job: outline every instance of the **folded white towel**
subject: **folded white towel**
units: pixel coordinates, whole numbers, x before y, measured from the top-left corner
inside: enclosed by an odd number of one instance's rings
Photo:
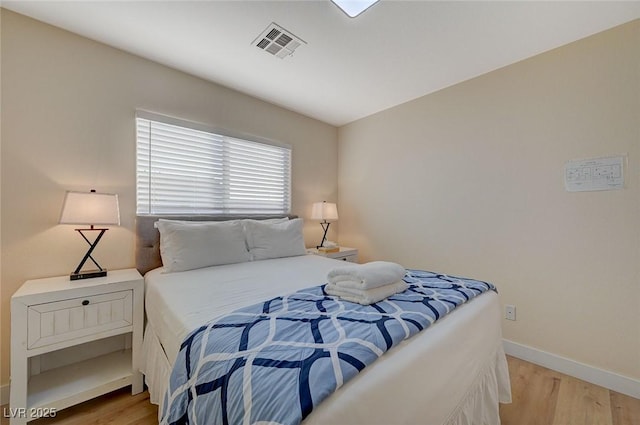
[[[360,290],[346,287],[342,287],[336,284],[328,283],[325,288],[326,293],[330,295],[336,296],[347,301],[367,305],[378,302],[391,296],[397,293],[402,292],[408,288],[408,286],[405,282],[400,280],[394,283],[367,290]]]
[[[348,266],[335,268],[329,271],[327,276],[328,282],[358,289],[371,289],[401,281],[404,276],[406,271],[403,267],[396,263],[384,261],[375,261],[363,264],[356,264]]]

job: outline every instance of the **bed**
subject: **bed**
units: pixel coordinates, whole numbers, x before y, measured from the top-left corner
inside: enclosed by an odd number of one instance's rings
[[[426,329],[394,347],[330,395],[304,419],[303,424],[393,424],[462,425],[499,424],[498,403],[510,402],[509,376],[502,344],[500,325],[501,311],[497,293],[488,291],[459,307]],[[152,402],[158,405],[161,416],[173,365],[178,358],[182,342],[192,331],[212,319],[255,303],[305,288],[325,284],[328,271],[345,263],[315,255],[298,255],[218,265],[166,274],[159,255],[159,234],[152,224],[160,218],[146,216],[137,218],[137,253],[138,269],[145,274],[147,323],[144,336],[142,369]],[[235,220],[242,217],[170,217],[181,220]]]

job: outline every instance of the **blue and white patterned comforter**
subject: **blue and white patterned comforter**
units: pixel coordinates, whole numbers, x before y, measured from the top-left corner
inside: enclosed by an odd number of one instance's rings
[[[298,424],[324,399],[393,346],[423,330],[458,306],[484,292],[495,289],[491,284],[471,279],[452,277],[419,270],[408,270],[404,279],[409,285],[409,289],[378,303],[367,306],[351,303],[325,294],[324,286],[316,286],[241,309],[212,321],[192,332],[182,344],[172,372],[162,415],[162,424],[253,424],[261,422],[279,424]]]

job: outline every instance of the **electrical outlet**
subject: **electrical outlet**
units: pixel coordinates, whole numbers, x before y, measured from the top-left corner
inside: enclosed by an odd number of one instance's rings
[[[505,305],[505,319],[515,321],[516,319],[516,307],[513,305]]]

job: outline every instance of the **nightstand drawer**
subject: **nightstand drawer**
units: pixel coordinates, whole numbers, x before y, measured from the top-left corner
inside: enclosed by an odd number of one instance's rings
[[[131,327],[133,322],[133,290],[123,291],[34,305],[28,306],[28,349],[32,349],[62,342],[120,328]]]

